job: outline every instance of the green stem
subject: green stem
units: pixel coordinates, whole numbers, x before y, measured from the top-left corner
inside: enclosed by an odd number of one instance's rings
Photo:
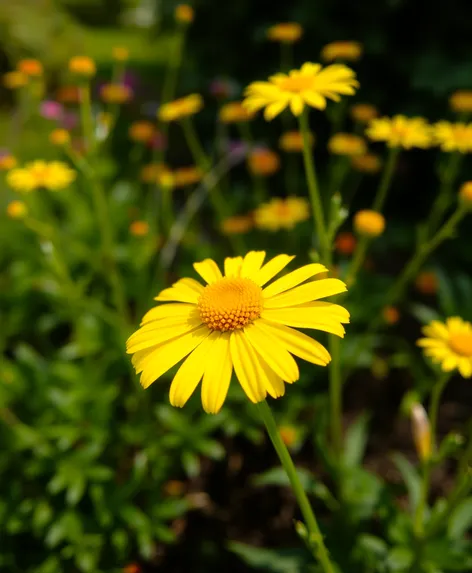
[[[299,118],[300,129],[303,139],[303,154],[305,169],[309,191],[313,214],[313,218],[315,223],[323,259],[328,261],[330,254],[330,247],[326,231],[322,204],[316,177],[315,166],[312,154],[312,149],[309,142],[309,134],[308,115],[305,109]]]
[[[330,413],[331,435],[332,445],[336,456],[340,457],[342,453],[343,443],[342,414],[343,405],[342,398],[342,380],[341,371],[340,348],[340,339],[334,335],[329,335],[329,348],[332,360],[329,368],[330,378],[329,390],[330,408]]]
[[[386,164],[385,165],[381,179],[373,204],[372,209],[375,211],[382,212],[382,211],[393,176],[399,155],[400,149],[398,148],[390,148]]]
[[[95,139],[94,135],[94,131],[92,111],[91,102],[90,83],[88,82],[83,84],[79,87],[80,103],[80,111],[82,127],[82,132],[86,148],[90,153],[94,146]]]
[[[362,236],[359,241],[356,248],[354,255],[347,271],[346,279],[346,283],[349,287],[354,283],[357,275],[365,259],[366,254],[367,250],[370,240],[368,236]]]
[[[335,570],[332,564],[317,521],[315,515],[300,481],[299,477],[291,457],[280,435],[274,418],[271,410],[266,401],[261,401],[257,406],[261,417],[266,427],[269,436],[290,482],[294,494],[296,498],[310,535],[310,540],[316,548],[316,555],[325,573],[334,573]]]
[[[432,236],[437,229],[445,212],[451,203],[451,196],[454,183],[463,158],[463,154],[456,152],[450,154],[449,160],[445,170],[442,176],[439,191],[434,202],[428,219],[427,226],[429,235]]]
[[[173,99],[175,93],[180,65],[185,42],[185,28],[181,28],[177,33],[174,50],[171,50],[169,62],[165,75],[161,97],[161,104],[167,103]]]

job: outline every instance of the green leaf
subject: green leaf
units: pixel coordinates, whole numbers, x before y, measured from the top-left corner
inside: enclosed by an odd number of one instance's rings
[[[448,537],[453,539],[463,537],[466,532],[472,527],[472,497],[468,497],[457,506],[450,517],[448,525]]]
[[[411,463],[402,454],[396,453],[391,457],[402,476],[408,492],[410,506],[410,510],[414,512],[418,504],[420,498],[421,480],[417,471]]]
[[[346,467],[354,467],[360,464],[364,455],[368,437],[368,430],[369,416],[362,414],[358,418],[349,428],[346,435],[343,456],[343,462]]]
[[[253,547],[239,542],[229,542],[229,549],[235,553],[248,565],[257,569],[262,569],[265,571],[273,573],[306,573],[307,569],[307,552],[299,549],[265,549],[257,547]]]
[[[413,551],[408,547],[401,546],[397,546],[392,548],[388,554],[386,561],[386,564],[390,571],[400,571],[405,572],[412,565],[414,557]]]
[[[273,486],[290,487],[290,482],[285,471],[282,467],[277,466],[255,476],[252,481],[257,486]],[[314,479],[310,472],[301,468],[297,468],[297,472],[302,486],[305,491],[312,487]]]

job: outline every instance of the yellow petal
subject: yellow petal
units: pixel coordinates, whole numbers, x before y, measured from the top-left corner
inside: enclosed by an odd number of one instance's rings
[[[302,97],[307,104],[314,108],[322,110],[326,108],[326,100],[323,96],[318,93],[307,91],[302,93]]]
[[[284,347],[275,336],[262,327],[259,326],[257,321],[243,330],[247,338],[256,351],[274,372],[284,380],[291,383],[299,379],[299,370],[295,361],[289,352]]]
[[[249,251],[244,258],[241,268],[240,273],[240,277],[248,277],[250,278],[260,270],[264,260],[266,253],[263,251]]]
[[[325,272],[328,270],[325,266],[315,263],[313,264],[306,265],[280,278],[272,283],[262,291],[265,299],[269,298],[283,292],[296,286],[319,273]]]
[[[273,119],[278,115],[286,108],[288,103],[284,98],[283,100],[277,101],[267,106],[264,112],[264,117],[267,121],[271,121]]]
[[[308,336],[303,333],[284,325],[270,322],[263,319],[258,319],[258,325],[265,328],[280,340],[287,350],[296,356],[314,364],[325,366],[331,361],[331,356],[324,346],[317,341]]]
[[[472,360],[469,358],[462,358],[459,360],[459,364],[458,366],[460,374],[465,378],[470,378],[472,375]]]
[[[440,348],[445,346],[445,341],[434,338],[422,338],[416,341],[416,345],[425,348]]]
[[[172,287],[165,289],[158,294],[159,295],[153,299],[159,301],[173,301],[191,303],[196,304],[202,291],[199,289],[204,287],[192,279],[182,279],[173,284]]]
[[[310,282],[278,295],[264,301],[264,308],[280,308],[288,306],[293,306],[316,300],[344,292],[347,290],[345,283],[337,279],[329,278]]]
[[[340,322],[334,319],[330,320],[326,317],[318,318],[315,312],[308,316],[306,308],[302,310],[294,308],[283,308],[281,309],[271,309],[263,310],[261,317],[269,321],[278,323],[297,328],[305,328],[321,330],[330,333],[343,337],[346,332]]]
[[[232,363],[230,351],[230,332],[220,333],[219,332],[211,351],[211,360],[207,361],[203,378],[201,398],[203,407],[205,412],[215,414],[221,409],[227,394],[230,383],[232,371]]]
[[[444,324],[439,321],[433,320],[429,325],[425,326],[422,330],[424,334],[428,337],[441,338],[448,341],[449,336],[449,332],[447,328]]]
[[[276,398],[283,396],[285,393],[285,385],[283,380],[265,363],[263,359],[261,359],[260,362],[264,375],[264,376],[261,380],[263,385],[271,397]]]
[[[197,329],[187,333],[182,336],[161,345],[146,357],[140,381],[145,389],[164,373],[171,368],[186,356],[204,340],[211,332],[205,324]]]
[[[193,304],[181,303],[183,304],[175,303],[169,303],[167,304],[162,304],[152,308],[145,314],[142,320],[141,325],[143,325],[149,322],[155,321],[173,316],[174,317],[182,316],[186,316],[192,308],[196,308]]]
[[[210,351],[213,353],[213,348],[218,337],[217,333],[213,332],[197,346],[185,360],[180,367],[172,381],[169,394],[170,403],[174,406],[179,407],[183,407],[194,391],[204,374]]]
[[[154,323],[150,323],[142,327],[128,338],[126,343],[127,353],[132,353],[164,343],[182,335],[199,327],[202,323],[199,317],[190,318],[184,317],[182,318],[177,318],[175,322],[166,324],[168,326],[154,327]]]
[[[457,367],[458,363],[458,361],[455,355],[449,355],[443,360],[442,365],[442,371],[447,372],[451,371]]]
[[[291,256],[284,254],[282,254],[275,257],[269,261],[253,276],[251,278],[254,282],[260,286],[262,286],[270,280],[291,262],[296,256]]]
[[[209,284],[211,284],[216,281],[222,278],[221,272],[217,264],[211,259],[205,259],[204,261],[198,262],[193,264],[194,268],[199,275]]]
[[[298,117],[302,113],[304,108],[304,104],[303,100],[301,96],[297,94],[294,94],[290,99],[290,108],[293,114]]]
[[[264,400],[266,396],[266,390],[260,379],[264,376],[258,355],[250,344],[242,330],[234,330],[230,336],[230,351],[233,364],[236,375],[244,391],[253,404]]]
[[[225,258],[224,265],[225,277],[236,277],[240,276],[240,270],[242,265],[243,259],[240,255],[239,257]]]

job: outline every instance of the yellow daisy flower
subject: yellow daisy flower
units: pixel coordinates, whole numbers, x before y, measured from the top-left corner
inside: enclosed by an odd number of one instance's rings
[[[303,33],[303,29],[300,24],[293,22],[288,22],[284,23],[280,23],[270,27],[267,31],[267,38],[271,41],[279,42],[284,43],[293,43],[299,40]]]
[[[284,151],[288,153],[303,152],[303,137],[300,131],[293,130],[284,133],[280,136],[279,141],[279,147]],[[315,140],[314,136],[310,131],[308,134],[308,141],[310,146],[314,146]]]
[[[451,110],[461,113],[464,112],[472,112],[472,90],[458,90],[451,95],[449,99],[449,103]]]
[[[129,102],[132,98],[133,94],[132,90],[127,86],[123,84],[109,83],[103,85],[100,90],[100,96],[103,101],[110,104],[121,104]]]
[[[243,106],[241,102],[237,101],[232,101],[234,102],[229,102],[222,106],[219,112],[219,120],[223,123],[229,124],[230,123],[238,123],[250,121],[254,118],[255,112],[250,112]]]
[[[350,110],[350,114],[353,120],[360,123],[366,123],[379,116],[379,113],[376,107],[371,104],[363,103],[358,103],[351,106]]]
[[[363,155],[357,156],[352,157],[351,161],[351,165],[354,169],[363,173],[374,174],[381,170],[382,163],[380,159],[377,155],[368,152]]]
[[[432,143],[431,128],[423,118],[419,117],[409,118],[402,115],[397,115],[391,118],[385,117],[371,120],[365,133],[373,141],[385,141],[389,147],[399,147],[409,149],[414,147],[423,148],[429,147]]]
[[[187,166],[176,169],[172,174],[173,176],[173,186],[178,187],[185,187],[193,185],[200,182],[202,179],[204,174],[202,170],[197,166]]]
[[[433,126],[434,136],[436,142],[440,147],[442,151],[449,152],[457,151],[461,153],[468,153],[472,152],[472,123],[467,124],[458,122],[459,123],[451,123],[446,121],[442,121],[437,123]]]
[[[356,61],[361,57],[363,49],[361,44],[359,42],[351,41],[340,41],[330,43],[324,46],[321,52],[321,58],[325,61],[343,60],[350,61]]]
[[[299,368],[292,355],[322,366],[329,364],[330,355],[321,344],[293,328],[317,329],[343,337],[345,332],[342,323],[349,323],[349,312],[341,306],[319,300],[346,291],[346,285],[338,279],[310,280],[327,269],[322,264],[309,264],[282,277],[265,287],[294,257],[282,254],[264,264],[265,252],[250,251],[245,257],[225,258],[224,276],[215,262],[209,259],[194,264],[194,268],[207,284],[204,286],[192,278],[183,278],[161,292],[155,300],[165,303],[150,310],[144,317],[140,329],[127,340],[127,352],[133,354],[132,361],[144,389],[186,357],[173,379],[170,389],[170,401],[173,406],[183,407],[202,379],[201,397],[204,410],[209,413],[216,413],[220,410],[228,392],[233,369],[239,382],[250,401],[256,403],[264,400],[268,394],[275,398],[282,396],[285,391],[284,382],[292,383],[299,379]]]
[[[294,116],[299,116],[303,111],[306,105],[322,110],[326,108],[326,99],[340,101],[340,95],[353,95],[359,85],[355,77],[355,72],[346,66],[338,64],[331,65],[323,68],[321,64],[305,63],[300,70],[292,70],[287,74],[278,73],[265,82],[254,82],[247,87],[245,92],[246,98],[242,103],[247,109],[253,112],[265,108],[264,114],[265,120],[271,120],[289,106]]]
[[[198,94],[193,94],[186,96],[162,105],[158,112],[159,119],[164,122],[176,121],[196,114],[203,108],[203,98]]]
[[[292,229],[300,222],[307,220],[310,216],[310,207],[309,203],[305,198],[297,197],[287,197],[286,199],[278,198],[274,198],[268,202],[261,205],[254,211],[254,221],[257,228],[270,231],[277,231],[281,229]]]
[[[44,188],[53,191],[57,191],[67,187],[76,179],[76,172],[70,168],[67,164],[59,161],[46,162],[41,160],[37,160],[27,164],[24,167],[11,170],[7,175],[7,183],[14,189],[21,192],[30,192],[40,188]]]
[[[354,134],[344,133],[340,132],[333,135],[328,142],[328,149],[331,153],[336,155],[357,156],[364,155],[367,151],[367,146],[365,140],[361,137]]]
[[[26,205],[23,201],[14,200],[9,203],[6,210],[8,216],[13,219],[21,219],[25,217],[28,213],[28,209]]]
[[[6,88],[11,89],[17,89],[23,87],[28,84],[29,78],[25,73],[16,70],[5,73],[3,76],[3,84]]]
[[[153,123],[149,121],[144,120],[140,120],[132,123],[129,128],[128,133],[131,140],[142,143],[147,143],[151,141],[155,137],[156,133],[156,129]]]
[[[470,378],[472,375],[472,324],[459,317],[449,317],[445,323],[434,320],[428,325],[422,328],[422,331],[425,336],[417,341],[417,345],[424,349],[424,354],[430,358],[435,363],[439,363],[443,372],[448,372],[457,369],[464,378]]]
[[[249,171],[254,175],[263,177],[272,175],[278,171],[280,167],[280,159],[277,153],[267,148],[261,148],[254,148],[247,156],[247,163]]]
[[[221,230],[223,234],[229,235],[238,234],[242,234],[246,233],[252,229],[254,223],[252,217],[247,215],[237,215],[226,218],[222,221],[221,226]]]

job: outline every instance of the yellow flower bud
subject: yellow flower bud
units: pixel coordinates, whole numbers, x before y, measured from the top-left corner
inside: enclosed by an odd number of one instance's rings
[[[411,408],[411,418],[413,439],[418,456],[421,461],[425,461],[430,458],[432,451],[432,440],[430,426],[427,414],[423,406],[416,402]]]
[[[76,56],[71,58],[69,62],[69,71],[74,74],[81,76],[91,77],[95,75],[96,71],[96,66],[94,60],[87,56]]]
[[[3,84],[6,88],[11,89],[17,89],[23,87],[28,84],[28,76],[22,72],[18,71],[11,71],[3,74]]]
[[[0,171],[8,171],[16,167],[17,163],[16,159],[13,155],[9,154],[4,154],[6,155],[0,155]]]
[[[43,73],[43,66],[41,62],[35,59],[23,59],[18,62],[17,66],[17,70],[27,76],[34,77],[40,77]]]
[[[115,61],[122,62],[127,61],[129,57],[129,52],[128,48],[121,46],[114,46],[112,50],[112,56]]]
[[[70,135],[68,131],[64,129],[59,128],[52,131],[49,135],[49,140],[53,145],[62,146],[67,145],[70,141]]]
[[[179,4],[175,9],[174,15],[177,22],[184,24],[189,24],[193,22],[194,16],[194,10],[190,5],[186,4]]]
[[[149,232],[149,226],[147,222],[142,220],[138,220],[133,222],[132,222],[129,228],[130,233],[134,236],[139,237],[146,236]]]
[[[381,235],[385,228],[385,220],[382,214],[372,210],[361,210],[354,215],[354,228],[359,235],[373,238]]]
[[[18,200],[14,200],[7,205],[7,214],[10,218],[15,219],[20,219],[24,218],[27,214],[28,210],[26,204],[22,201]]]
[[[461,202],[465,205],[470,208],[472,208],[472,181],[466,181],[461,187],[459,191],[459,198]]]

